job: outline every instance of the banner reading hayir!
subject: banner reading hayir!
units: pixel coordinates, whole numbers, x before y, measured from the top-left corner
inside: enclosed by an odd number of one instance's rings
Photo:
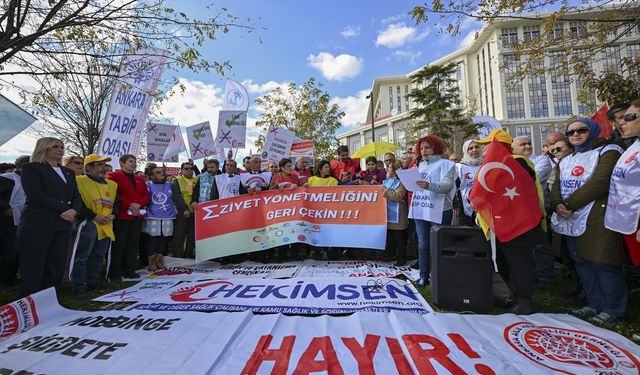
[[[124,57],[120,67],[119,77],[114,86],[104,124],[102,129],[97,153],[103,156],[108,156],[112,158],[111,164],[118,168],[118,158],[125,154],[138,155],[140,148],[142,131],[145,126],[146,118],[153,100],[154,95],[168,55],[168,51],[150,48],[139,50]]]
[[[291,243],[299,242],[324,247],[349,247],[375,249],[384,249],[386,238],[386,201],[379,186],[339,186],[337,187],[320,187],[298,188],[291,190],[274,190],[207,202],[198,205],[196,211],[196,260],[200,261],[218,257],[262,250]]]

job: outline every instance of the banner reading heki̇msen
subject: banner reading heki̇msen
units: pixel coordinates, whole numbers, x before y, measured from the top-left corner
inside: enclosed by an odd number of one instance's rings
[[[97,153],[103,156],[111,157],[114,168],[119,168],[118,158],[126,153],[138,156],[140,148],[142,132],[144,128],[147,115],[153,100],[154,95],[168,55],[168,51],[150,48],[144,48],[124,57],[120,67],[119,77],[114,86],[104,124],[102,129]]]
[[[244,279],[224,279],[183,282],[165,290],[146,300],[132,306],[131,310],[172,311],[241,311],[248,310],[263,313],[330,314],[350,313],[357,311],[375,311],[379,312],[402,311],[420,314],[427,314],[433,310],[410,282],[387,278],[301,278],[293,280],[284,280],[270,279],[256,280]]]
[[[340,246],[384,250],[386,238],[386,201],[379,186],[339,186],[337,187],[319,187],[297,188],[290,190],[274,190],[206,202],[198,205],[196,211],[196,259],[200,261],[230,255],[263,250],[270,248],[297,242],[318,246],[335,247]]]

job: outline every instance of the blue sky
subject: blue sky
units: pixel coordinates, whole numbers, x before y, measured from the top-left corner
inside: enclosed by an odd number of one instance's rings
[[[270,1],[246,0],[225,4],[215,3],[213,9],[218,9],[224,4],[230,13],[242,20],[250,18],[256,29],[255,34],[233,29],[216,40],[205,43],[201,51],[206,59],[219,61],[230,60],[233,67],[226,76],[245,84],[249,90],[252,101],[276,87],[292,81],[300,84],[314,76],[324,84],[324,88],[346,114],[341,132],[353,128],[356,123],[365,119],[368,102],[365,98],[375,77],[405,74],[427,63],[456,50],[471,38],[482,24],[470,20],[464,21],[461,34],[456,37],[441,34],[434,23],[416,26],[407,13],[419,2],[391,1],[300,1],[288,0]],[[186,92],[166,98],[157,109],[156,116],[175,124],[189,125],[208,120],[214,129],[224,87],[224,78],[212,73],[184,71],[166,71],[165,79],[174,74],[186,88]],[[33,147],[34,137],[22,134],[0,148],[0,161],[7,161]],[[197,0],[188,2],[172,0],[168,5],[188,14],[201,16],[214,13]],[[250,107],[249,118],[248,145],[260,132],[252,126],[261,114]],[[16,93],[2,91],[5,95],[19,102]]]

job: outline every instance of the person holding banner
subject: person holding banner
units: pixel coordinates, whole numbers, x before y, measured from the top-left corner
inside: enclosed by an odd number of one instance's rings
[[[241,175],[241,185],[240,194],[251,194],[258,193],[264,190],[268,190],[272,176],[271,172],[261,172],[261,159],[257,156],[253,156],[249,162],[250,169],[246,173]]]
[[[273,176],[271,182],[270,190],[277,189],[292,189],[298,186],[298,176],[294,172],[292,168],[292,164],[291,160],[287,158],[280,159],[279,166],[280,172],[276,172]]]
[[[174,223],[177,213],[173,200],[172,184],[169,182],[165,182],[165,175],[162,167],[155,167],[148,171],[149,180],[147,183],[151,198],[148,206],[143,228],[143,232],[149,236],[147,243],[148,270],[153,272],[164,267],[163,254],[173,234]]]
[[[76,185],[75,172],[61,165],[65,147],[61,140],[51,137],[44,137],[37,140],[30,162],[22,167],[21,182],[26,198],[25,204],[18,227],[18,241],[21,281],[21,295],[26,296],[53,286],[58,287],[62,282],[65,269],[65,262],[73,223],[82,206],[82,202]]]
[[[409,211],[409,217],[415,219],[416,231],[418,238],[418,257],[420,269],[420,277],[418,284],[421,288],[429,284],[430,260],[430,230],[432,226],[443,224],[450,225],[452,218],[452,196],[454,181],[454,163],[442,157],[445,147],[443,141],[436,136],[431,135],[420,138],[416,146],[416,163],[421,179],[415,182],[422,190],[417,191],[413,194]]]
[[[398,160],[387,164],[386,169],[386,178],[383,182],[383,191],[384,195],[387,200],[387,234],[386,259],[383,260],[396,259],[396,266],[404,266],[406,262],[407,236],[406,230],[408,226],[408,209],[406,201],[407,191],[398,178],[395,172],[403,166]]]
[[[279,171],[278,163],[277,163],[274,161],[273,161],[268,164],[267,172],[268,171],[273,174],[271,175],[276,175]]]
[[[118,187],[119,207],[113,226],[116,239],[111,248],[109,270],[109,278],[113,281],[118,281],[123,277],[134,279],[140,278],[135,272],[139,240],[144,216],[149,199],[149,193],[143,178],[134,174],[137,161],[136,157],[130,154],[125,154],[118,159],[121,169],[107,174],[107,178],[117,183]]]
[[[194,187],[191,201],[191,205],[195,209],[195,204],[213,200],[218,198],[218,193],[215,181],[216,176],[222,174],[219,168],[219,161],[216,159],[207,159],[205,163],[206,172],[199,175],[196,183]]]
[[[106,179],[106,165],[112,158],[91,154],[84,159],[85,166],[84,175],[76,176],[77,186],[84,205],[81,210],[79,218],[81,220],[74,246],[73,255],[73,264],[71,272],[71,279],[73,283],[72,291],[76,298],[88,298],[88,290],[101,288],[101,273],[102,263],[115,237],[113,229],[113,221],[118,209],[115,205],[117,198],[117,185],[114,181]]]
[[[308,166],[308,162],[309,162],[308,158],[304,156],[299,156],[296,161],[296,165],[294,171],[297,176],[298,180],[298,186],[303,186],[307,182],[308,178],[313,175],[313,171]]]
[[[329,161],[324,159],[317,162],[314,169],[314,176],[310,177],[307,182],[304,186],[310,187],[319,186],[338,186],[338,180],[333,177]],[[338,254],[337,250],[329,248],[319,249],[314,253],[318,254],[322,253],[325,258],[328,254],[328,258],[333,260],[338,258]]]
[[[357,174],[360,170],[360,159],[352,159],[349,155],[349,148],[345,145],[340,145],[337,150],[338,160],[331,160],[330,164],[331,174],[340,184],[351,184],[355,179]]]
[[[617,162],[611,178],[611,187],[609,191],[608,205],[605,216],[605,227],[622,234],[628,249],[632,263],[636,266],[640,266],[640,192],[638,188],[640,182],[640,99],[632,102],[623,116],[619,127],[621,135],[624,139],[635,138],[635,142],[629,147]]]
[[[358,185],[375,185],[382,184],[386,177],[386,174],[384,170],[378,168],[378,161],[375,156],[370,156],[365,159],[366,165],[366,170],[359,173],[359,179],[356,181]]]
[[[195,227],[192,202],[192,198],[193,192],[197,179],[194,175],[194,165],[190,162],[181,163],[181,170],[180,174],[172,183],[172,189],[173,201],[177,210],[177,216],[175,221],[174,234],[172,246],[172,256],[180,258],[193,258],[195,246]]]
[[[623,151],[622,147],[599,138],[600,126],[592,119],[580,118],[569,124],[566,129],[566,135],[576,150],[574,154],[564,157],[559,164],[559,175],[551,190],[551,201],[554,212],[551,221],[554,231],[565,236],[567,246],[579,277],[586,293],[588,305],[573,311],[576,315],[587,318],[598,323],[614,323],[624,316],[627,308],[627,296],[625,279],[622,266],[625,260],[620,234],[605,228],[604,220],[612,172]]]

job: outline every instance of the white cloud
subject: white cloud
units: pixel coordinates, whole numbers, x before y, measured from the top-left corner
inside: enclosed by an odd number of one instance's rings
[[[224,89],[213,84],[207,84],[201,81],[183,78],[179,78],[177,84],[169,90],[166,97],[158,106],[159,112],[158,114],[174,123],[183,126],[189,126],[204,121],[210,121],[213,127],[217,120],[218,113],[222,106],[223,102]],[[184,92],[181,91],[181,87],[184,87]]]
[[[422,55],[422,51],[402,50],[398,49],[400,50],[395,50],[393,54],[398,60],[404,60],[408,61],[411,65],[415,64],[418,57]]]
[[[407,26],[404,22],[398,23],[390,24],[384,29],[379,32],[375,42],[376,46],[383,46],[389,48],[398,48],[403,46],[406,44],[412,44],[423,40],[430,34],[428,29],[421,33],[418,33],[418,29],[415,27]]]
[[[323,77],[329,80],[333,80],[342,81],[357,76],[362,70],[364,60],[348,54],[343,54],[335,56],[327,52],[321,52],[317,55],[308,55],[307,60],[309,66],[316,69],[322,73]]]
[[[343,127],[342,127],[340,132],[350,130],[356,127],[358,122],[365,122],[370,99],[366,99],[366,97],[370,92],[369,88],[357,92],[355,96],[337,97],[332,98],[331,103],[339,106],[341,110],[345,112],[345,115],[342,120]]]
[[[470,46],[475,40],[476,33],[480,30],[470,30],[465,36],[465,37],[460,40],[458,44],[458,48],[464,48]]]
[[[355,37],[360,35],[361,30],[359,26],[347,26],[339,33],[346,39],[351,37]]]
[[[250,94],[259,94],[259,95],[267,93],[279,87],[284,90],[288,86],[289,82],[282,82],[270,81],[261,84],[255,83],[250,79],[242,81],[242,83],[247,89]]]
[[[403,19],[406,16],[403,14],[398,14],[396,15],[387,17],[381,20],[381,24],[387,24],[397,22]]]

